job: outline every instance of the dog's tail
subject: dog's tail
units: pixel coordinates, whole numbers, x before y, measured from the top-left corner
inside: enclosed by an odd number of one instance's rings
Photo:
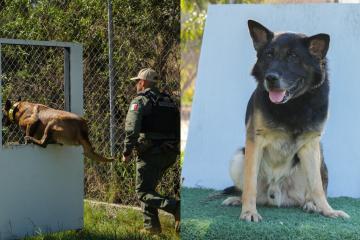
[[[80,143],[83,147],[84,153],[85,156],[93,160],[101,162],[112,162],[116,159],[111,158],[107,158],[96,153],[93,148],[91,144],[89,139],[88,134],[87,126],[85,126],[83,130],[81,132],[82,137],[80,139]]]
[[[116,159],[111,158],[107,158],[96,153],[92,148],[87,150],[86,149],[84,146],[84,155],[89,158],[96,161],[103,162],[112,162]]]
[[[204,202],[206,202],[210,201],[215,200],[226,197],[227,196],[236,196],[240,197],[242,195],[242,191],[235,186],[231,186],[219,191],[218,191],[209,195],[208,196],[205,200],[204,198]]]
[[[240,196],[242,195],[242,191],[235,186],[232,186],[228,187],[222,190],[221,194],[224,195],[233,195]]]

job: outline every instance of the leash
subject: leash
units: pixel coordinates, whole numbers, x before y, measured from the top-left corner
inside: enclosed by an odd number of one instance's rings
[[[14,117],[15,111],[20,103],[21,102],[18,102],[14,104],[11,108],[8,113],[10,121],[13,122],[14,122],[15,115]]]

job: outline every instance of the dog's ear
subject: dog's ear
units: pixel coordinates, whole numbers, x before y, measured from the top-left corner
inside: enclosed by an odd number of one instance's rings
[[[258,51],[268,43],[272,39],[274,35],[273,32],[272,32],[258,22],[252,20],[248,20],[248,26],[251,37],[253,41],[254,47],[256,50],[257,51]]]
[[[22,100],[21,97],[22,96],[19,96],[17,101],[20,102]]]
[[[7,99],[5,105],[5,109],[4,107],[5,111],[6,111],[10,110],[11,106],[12,106],[11,101]]]
[[[326,56],[329,46],[330,40],[330,36],[327,34],[322,33],[307,38],[308,49],[309,49],[310,54],[320,59],[324,58]]]

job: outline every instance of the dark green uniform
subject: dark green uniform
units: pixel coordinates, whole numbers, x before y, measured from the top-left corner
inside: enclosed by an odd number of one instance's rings
[[[179,201],[159,195],[155,190],[156,186],[163,175],[168,168],[175,163],[179,153],[179,136],[178,132],[180,122],[170,112],[179,110],[172,102],[166,101],[155,104],[156,99],[163,95],[155,88],[149,88],[137,94],[139,95],[132,100],[126,118],[125,129],[126,133],[124,153],[125,156],[129,155],[134,148],[137,152],[138,158],[137,157],[136,168],[137,173],[136,180],[136,191],[139,198],[143,203],[144,225],[145,228],[161,229],[158,214],[158,208],[173,214],[178,210]],[[159,105],[166,108],[158,108]]]

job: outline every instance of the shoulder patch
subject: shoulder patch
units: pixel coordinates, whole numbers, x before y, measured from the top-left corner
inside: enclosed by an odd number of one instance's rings
[[[138,111],[139,107],[139,104],[137,103],[132,103],[130,107],[130,111]]]

